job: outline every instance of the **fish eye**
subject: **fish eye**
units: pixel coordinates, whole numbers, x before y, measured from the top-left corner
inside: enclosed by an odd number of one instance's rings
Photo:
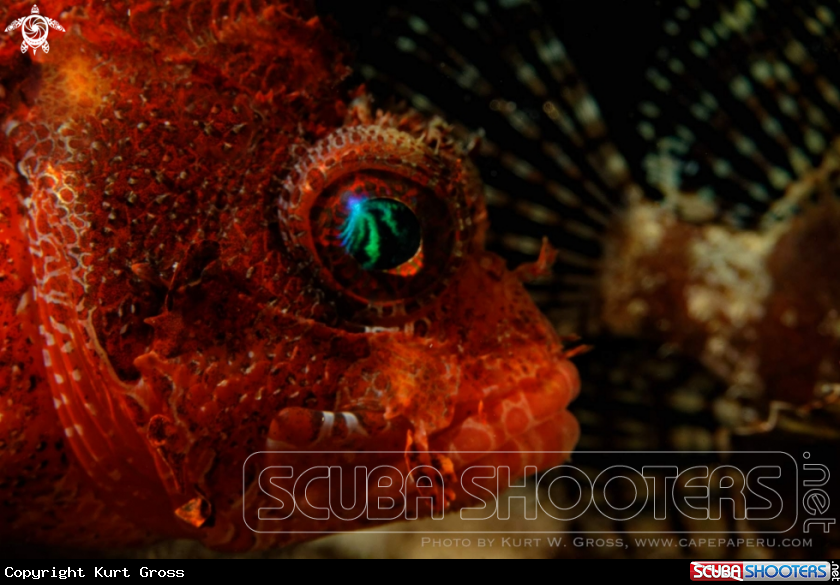
[[[362,186],[354,192],[349,191],[344,194],[342,202],[346,211],[340,231],[340,239],[343,249],[349,254],[366,270],[398,270],[420,252],[421,240],[421,229],[419,221],[412,210],[404,204],[394,199],[370,197]],[[422,266],[422,262],[414,262],[408,268],[413,272]]]
[[[476,217],[484,214],[477,174],[471,164],[453,152],[435,152],[420,139],[399,130],[372,125],[341,128],[308,149],[289,176],[279,203],[281,230],[291,252],[312,271],[324,288],[337,294],[338,304],[345,319],[359,324],[394,325],[422,312],[446,287],[470,250],[477,233]]]
[[[410,299],[434,286],[449,263],[455,242],[455,228],[452,211],[444,199],[437,197],[431,188],[396,172],[362,168],[339,176],[334,183],[322,190],[310,212],[309,224],[315,255],[330,277],[344,292],[370,303],[396,303]]]

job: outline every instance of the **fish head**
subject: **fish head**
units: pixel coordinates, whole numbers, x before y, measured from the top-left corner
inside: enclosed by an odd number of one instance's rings
[[[34,64],[37,81],[14,88],[16,109],[4,130],[19,157],[18,168],[26,185],[38,314],[50,389],[75,460],[124,517],[161,534],[201,538],[210,546],[253,547],[241,514],[269,496],[244,463],[289,461],[289,452],[306,452],[308,462],[321,462],[315,451],[371,452],[378,463],[426,463],[452,472],[497,453],[512,452],[520,468],[561,462],[577,440],[578,427],[566,408],[580,387],[577,373],[553,327],[528,296],[520,276],[484,247],[488,223],[480,179],[467,153],[443,122],[411,113],[375,114],[365,108],[363,90],[347,91],[342,50],[303,3],[260,3],[230,12],[197,2],[183,7],[120,3],[120,11],[90,6],[62,16],[69,30],[48,60]]]
[[[556,332],[529,297],[519,271],[510,270],[502,258],[484,249],[488,223],[481,181],[464,145],[450,135],[451,130],[439,119],[426,120],[412,112],[401,115],[382,115],[370,124],[346,124],[311,147],[288,176],[278,211],[286,248],[313,278],[334,309],[334,334],[338,339],[362,335],[367,350],[334,381],[335,412],[380,413],[385,420],[408,422],[414,447],[444,449],[461,464],[476,459],[477,454],[501,449],[543,451],[572,447],[578,429],[565,409],[580,388],[577,375]],[[562,421],[557,427],[535,430],[549,420]],[[404,431],[395,447],[406,443]]]
[[[579,391],[579,377],[557,332],[528,295],[522,275],[484,247],[488,223],[479,174],[458,142],[428,141],[430,122],[410,113],[405,116],[382,116],[362,125],[351,120],[296,152],[272,207],[277,220],[190,246],[176,272],[161,313],[145,320],[155,329],[150,351],[134,360],[146,382],[163,382],[154,395],[169,397],[163,407],[158,453],[171,465],[186,465],[183,483],[197,485],[208,501],[240,490],[243,460],[256,467],[245,473],[246,508],[252,510],[277,487],[259,487],[264,470],[285,466],[354,469],[363,461],[369,468],[385,466],[407,478],[415,468],[431,469],[455,487],[468,466],[503,464],[512,469],[510,479],[563,462],[578,440],[578,424],[566,408]],[[471,499],[453,487],[434,496],[447,508],[465,505]],[[330,485],[322,494],[324,506],[340,489]],[[357,525],[325,523],[319,529],[345,529]],[[173,458],[168,442],[187,458]],[[271,527],[271,521],[255,524],[261,531]]]

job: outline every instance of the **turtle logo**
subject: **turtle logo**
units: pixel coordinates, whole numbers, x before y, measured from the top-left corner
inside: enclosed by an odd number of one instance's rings
[[[40,15],[37,5],[33,5],[30,16],[23,17],[15,20],[5,28],[7,33],[22,27],[23,42],[21,46],[22,53],[26,53],[28,48],[32,49],[34,55],[39,47],[47,54],[50,48],[47,40],[49,28],[64,32],[65,30],[57,21],[44,16]]]

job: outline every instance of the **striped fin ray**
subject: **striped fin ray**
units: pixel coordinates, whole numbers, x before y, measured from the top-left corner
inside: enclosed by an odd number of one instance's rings
[[[441,115],[465,137],[474,132],[484,132],[476,160],[486,184],[491,220],[490,246],[515,263],[533,259],[539,253],[539,235],[546,234],[560,253],[554,276],[531,286],[535,298],[556,321],[568,311],[592,302],[601,252],[601,236],[632,182],[626,163],[608,137],[597,105],[578,75],[565,50],[536,3],[519,0],[480,0],[445,3],[411,3],[410,8],[392,7],[381,41],[382,50],[399,51],[401,59],[382,60],[359,67],[373,93],[381,95],[397,94],[415,108],[427,114]]]
[[[840,90],[834,80],[840,79],[836,53],[840,38],[836,27],[840,4],[832,0],[742,0],[723,2],[688,0],[664,24],[665,33],[676,41],[660,49],[646,75],[651,87],[647,98],[641,104],[638,132],[648,145],[642,162],[649,183],[693,221],[723,221],[736,227],[753,228],[778,221],[797,211],[803,201],[796,184],[817,169],[830,153],[840,119]]]

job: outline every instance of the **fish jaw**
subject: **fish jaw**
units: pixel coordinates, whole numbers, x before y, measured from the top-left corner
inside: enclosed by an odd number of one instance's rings
[[[380,434],[375,448],[405,445],[406,458],[413,463],[441,463],[456,475],[477,461],[504,461],[512,467],[512,479],[525,475],[528,465],[541,469],[564,462],[579,438],[579,425],[567,408],[580,392],[580,375],[553,327],[533,303],[516,274],[506,269],[502,260],[491,253],[480,253],[468,262],[461,278],[439,305],[446,308],[446,317],[430,314],[425,319],[432,324],[425,336],[383,332],[369,338],[370,355],[345,371],[335,410],[353,414],[360,420],[369,420],[373,411],[381,413]]]
[[[393,489],[378,490],[378,479],[367,478],[368,503],[376,497],[405,498],[407,509],[414,510],[418,500],[426,498],[423,510],[428,516],[473,504],[475,497],[468,492],[469,481],[495,493],[539,470],[544,470],[566,462],[580,435],[579,425],[567,408],[580,391],[580,374],[553,328],[529,298],[517,275],[505,269],[502,260],[492,254],[478,253],[441,303],[447,307],[447,319],[428,313],[425,318],[431,325],[424,336],[402,331],[382,331],[365,335],[367,351],[342,372],[335,405],[328,411],[298,407],[283,407],[271,421],[266,439],[259,469],[286,466],[303,469],[336,465],[342,472],[337,484],[308,490],[307,495],[314,509],[326,507],[348,489],[345,479],[358,465],[390,469],[406,478],[405,491],[400,493],[396,474],[390,485]],[[254,525],[256,541],[247,545],[259,548],[311,537],[293,531],[347,531],[383,523],[364,516],[350,522],[334,518],[314,522],[292,516],[284,526],[270,520]],[[268,503],[256,480],[246,487],[247,513]],[[479,466],[507,467],[510,472],[488,481],[471,476]],[[444,481],[420,488],[422,480],[437,477]],[[275,498],[283,496],[269,487],[266,493]],[[284,484],[291,493],[294,483]],[[272,534],[272,526],[283,531]]]

